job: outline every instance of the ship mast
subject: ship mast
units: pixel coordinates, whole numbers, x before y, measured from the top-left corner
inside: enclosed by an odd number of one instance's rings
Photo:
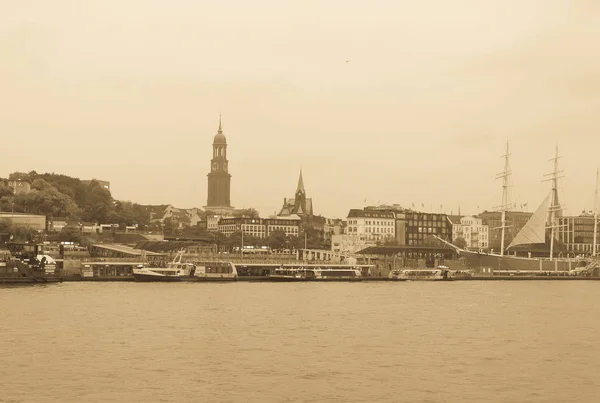
[[[597,169],[596,181],[596,185],[594,201],[594,228],[593,241],[592,256],[596,256],[597,252],[597,243],[598,211],[600,207],[598,196],[598,188],[600,180],[600,170]]]
[[[550,260],[553,260],[553,253],[555,232],[555,228],[559,227],[557,220],[557,211],[561,210],[558,198],[558,179],[563,177],[558,175],[564,171],[558,171],[558,159],[560,158],[558,155],[558,146],[556,146],[555,158],[548,159],[552,162],[554,168],[552,174],[547,174],[544,176],[551,176],[543,181],[551,181],[552,183],[551,200],[549,210],[550,215],[549,220],[549,226],[547,227],[551,228],[550,245]]]
[[[507,139],[506,148],[506,152],[502,157],[505,161],[504,167],[504,171],[500,173],[496,176],[496,180],[502,178],[502,199],[501,206],[497,207],[501,210],[501,246],[500,255],[503,255],[505,250],[505,229],[507,228],[506,221],[506,213],[509,207],[508,194],[509,178],[511,174],[509,159],[510,154],[509,151],[509,143]]]

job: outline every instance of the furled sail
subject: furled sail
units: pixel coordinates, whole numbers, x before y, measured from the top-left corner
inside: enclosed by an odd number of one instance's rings
[[[545,243],[545,239],[546,221],[548,212],[550,193],[544,200],[522,229],[519,232],[512,241],[508,247],[509,248],[519,245],[526,244]]]

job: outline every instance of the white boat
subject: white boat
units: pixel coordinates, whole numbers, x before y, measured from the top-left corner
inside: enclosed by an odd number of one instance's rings
[[[195,263],[195,269],[190,281],[221,281],[236,280],[238,277],[237,268],[232,262],[226,261],[203,261]]]
[[[269,281],[361,281],[363,277],[361,267],[352,265],[334,265],[302,264],[285,264],[276,269],[264,280]]]
[[[400,281],[450,281],[454,280],[454,272],[445,266],[438,266],[437,268],[431,269],[393,269],[388,276],[389,279]]]

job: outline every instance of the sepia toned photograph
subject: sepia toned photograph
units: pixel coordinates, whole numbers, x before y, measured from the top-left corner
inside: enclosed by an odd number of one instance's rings
[[[600,0],[324,0],[286,1],[264,0],[0,0],[0,294],[0,403],[372,403],[596,403],[600,397]]]

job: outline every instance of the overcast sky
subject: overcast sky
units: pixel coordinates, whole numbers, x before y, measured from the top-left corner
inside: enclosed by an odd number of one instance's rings
[[[231,200],[235,207],[256,207],[264,216],[280,209],[284,197],[293,197],[300,167],[316,213],[332,217],[345,217],[349,209],[380,202],[424,206],[425,210],[470,213],[500,205],[501,183],[494,176],[502,170],[505,141],[511,140],[514,202],[535,209],[550,187],[540,180],[552,167],[549,161],[558,143],[564,175],[564,201],[570,215],[592,207],[596,172],[600,159],[600,2],[592,0],[509,0],[345,1],[188,0],[20,1],[0,0],[0,132],[3,138],[0,177],[15,171],[57,172],[85,179],[96,178],[110,181],[114,198],[146,204],[172,204],[180,208],[206,205],[212,141],[222,112],[232,177]]]

